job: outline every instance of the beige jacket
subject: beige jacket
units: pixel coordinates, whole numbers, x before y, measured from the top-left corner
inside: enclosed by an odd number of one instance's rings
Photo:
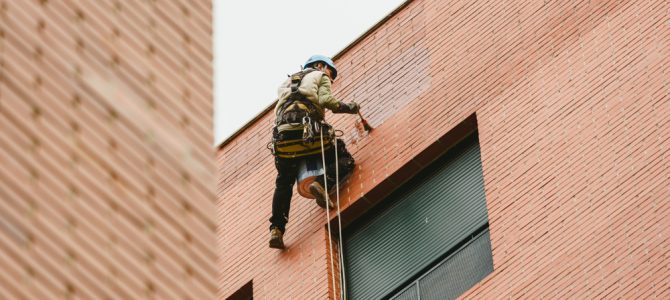
[[[298,91],[316,106],[321,116],[324,116],[324,109],[329,109],[332,111],[339,111],[340,106],[344,104],[332,96],[331,89],[331,80],[326,74],[320,71],[313,71],[304,76],[298,89]],[[290,77],[278,88],[278,94],[277,103],[275,107],[275,116],[278,117],[279,110],[286,101],[291,92],[290,85]]]

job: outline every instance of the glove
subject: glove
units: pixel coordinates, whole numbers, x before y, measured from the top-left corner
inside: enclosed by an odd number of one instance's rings
[[[359,112],[360,106],[358,103],[351,101],[353,102],[348,103],[348,105],[350,109],[354,114]]]
[[[343,113],[355,114],[359,111],[360,107],[357,103],[352,101],[352,102],[347,103],[343,103],[340,107],[340,112]]]
[[[336,109],[331,110],[335,113],[343,113],[354,114],[358,112],[359,110],[359,105],[353,101],[349,103],[339,102]]]

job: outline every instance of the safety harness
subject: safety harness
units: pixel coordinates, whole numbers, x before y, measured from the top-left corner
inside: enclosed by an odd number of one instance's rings
[[[332,137],[329,133],[322,142],[318,137],[321,132],[331,132],[331,126],[323,121],[323,116],[316,105],[298,91],[304,76],[316,70],[309,68],[289,76],[291,80],[290,84],[291,92],[285,102],[279,107],[273,133],[271,148],[273,155],[284,158],[293,158],[317,154],[321,152],[322,148],[329,149],[332,145]]]

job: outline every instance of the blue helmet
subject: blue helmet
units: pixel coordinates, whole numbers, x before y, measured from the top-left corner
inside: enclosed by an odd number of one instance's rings
[[[337,76],[337,69],[334,63],[331,58],[328,57],[323,55],[313,55],[304,63],[303,68],[307,68],[312,66],[314,63],[321,62],[325,63],[332,71],[332,76],[334,81]]]

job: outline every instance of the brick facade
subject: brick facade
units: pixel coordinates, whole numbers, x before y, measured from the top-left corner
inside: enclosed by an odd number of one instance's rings
[[[368,135],[354,127],[356,116],[328,114],[327,119],[341,130],[358,164],[351,181],[342,188],[343,220],[347,225],[454,143],[456,126],[477,118],[495,271],[465,294],[468,298],[670,298],[670,289],[670,111],[670,4],[666,1],[457,1],[411,0],[336,57],[340,77],[334,86],[335,95],[344,101],[357,100],[375,131]],[[268,228],[275,173],[272,157],[266,148],[274,116],[268,109],[237,134],[222,144],[218,154],[219,176],[218,188],[220,297],[226,298],[252,279],[255,299],[323,299],[334,296],[330,285],[325,212],[313,203],[295,194],[285,240],[288,250],[283,252],[268,248]]]
[[[94,1],[0,0],[0,299],[213,299],[216,295],[215,153],[212,149],[212,96],[211,1]]]

